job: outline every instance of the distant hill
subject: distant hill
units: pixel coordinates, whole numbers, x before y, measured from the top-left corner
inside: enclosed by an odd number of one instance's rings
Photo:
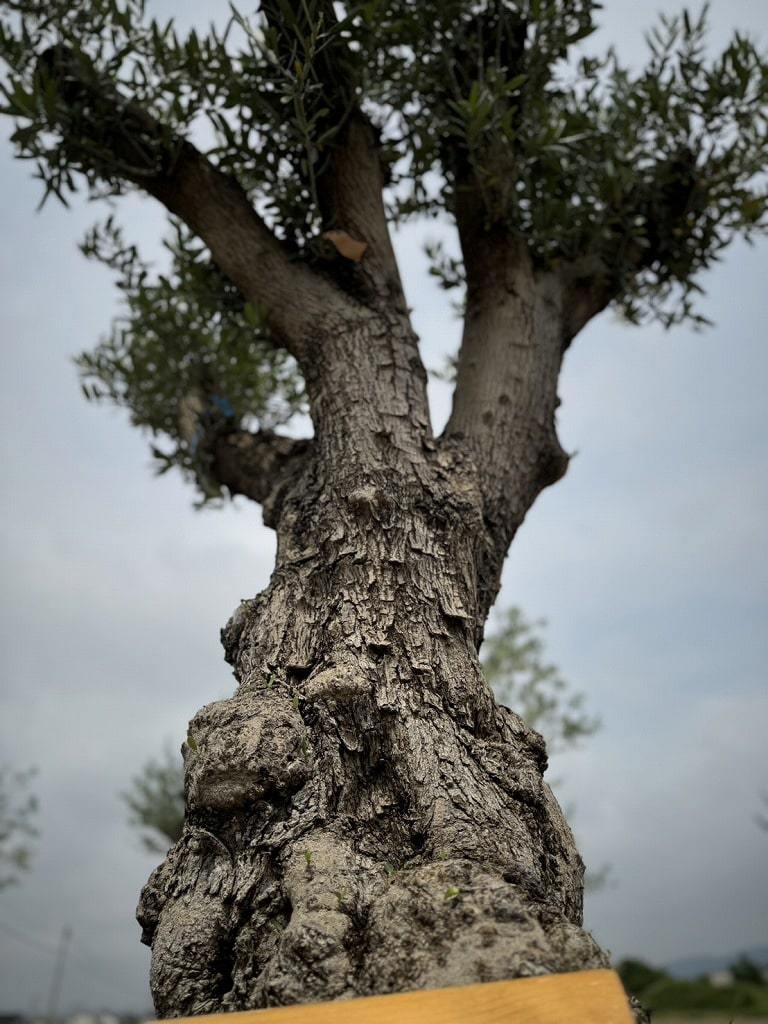
[[[768,967],[768,945],[742,949],[732,953],[718,956],[714,955],[689,957],[680,959],[667,964],[664,968],[672,978],[684,980],[691,980],[711,973],[729,968],[740,956],[744,955],[759,967]]]

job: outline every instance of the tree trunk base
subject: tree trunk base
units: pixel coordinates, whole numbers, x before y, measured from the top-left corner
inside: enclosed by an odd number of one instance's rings
[[[184,834],[146,886],[138,909],[145,940],[153,946],[151,981],[157,1014],[168,1017],[370,995],[606,967],[608,959],[582,927],[583,865],[561,810],[542,777],[547,763],[544,740],[509,709],[497,706],[478,663],[475,552],[483,528],[482,504],[471,474],[447,451],[421,446],[396,470],[350,468],[344,484],[330,487],[315,465],[285,498],[280,515],[277,568],[266,592],[242,604],[223,633],[225,648],[241,685],[236,696],[204,707],[192,720],[184,750],[187,813]]]
[[[223,891],[214,895],[209,884],[204,898],[174,900],[173,908],[166,907],[153,943],[152,986],[160,1016],[192,1015],[442,987],[608,967],[608,959],[587,932],[541,904],[534,904],[520,888],[468,861],[451,859],[392,872],[352,856],[329,837],[314,833],[297,852],[284,880],[290,903],[279,918],[259,910],[236,932],[229,931],[231,916],[221,893],[236,884],[224,851],[200,850],[195,858],[207,878],[219,877]],[[154,876],[144,893],[142,904],[145,918],[160,878]],[[369,889],[369,902],[360,903],[360,888]]]

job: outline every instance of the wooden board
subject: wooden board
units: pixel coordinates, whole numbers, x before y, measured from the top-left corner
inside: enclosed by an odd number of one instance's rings
[[[450,988],[262,1010],[202,1016],[186,1019],[219,1024],[633,1024],[633,1018],[619,978],[613,971],[595,970]]]

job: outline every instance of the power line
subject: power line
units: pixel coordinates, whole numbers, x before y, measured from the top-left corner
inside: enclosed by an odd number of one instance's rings
[[[109,992],[110,996],[114,999],[114,991],[111,984],[103,978],[103,958],[101,965],[97,965],[96,959],[87,953],[83,956],[79,951],[68,955],[68,963],[76,970],[79,975],[90,983],[100,987],[103,993]],[[9,923],[0,920],[0,930],[20,944],[50,956],[57,956],[60,948],[28,935]],[[125,990],[123,996],[129,995]]]
[[[29,936],[10,925],[0,920],[0,929],[18,942],[36,950],[51,955],[56,955],[57,949]]]

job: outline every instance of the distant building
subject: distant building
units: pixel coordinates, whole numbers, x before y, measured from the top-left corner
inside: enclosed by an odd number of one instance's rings
[[[707,979],[712,986],[716,988],[726,988],[734,984],[734,976],[731,970],[725,969],[711,972],[707,975]]]

